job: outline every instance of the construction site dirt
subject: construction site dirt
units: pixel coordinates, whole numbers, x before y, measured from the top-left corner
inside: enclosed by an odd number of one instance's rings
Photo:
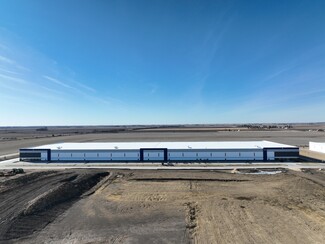
[[[0,178],[0,243],[7,243],[323,243],[325,236],[325,172],[318,170],[307,170],[300,172],[285,170],[259,171],[244,170],[228,171],[134,170],[113,170],[109,171],[89,169],[72,169],[52,171],[28,171],[24,174]]]

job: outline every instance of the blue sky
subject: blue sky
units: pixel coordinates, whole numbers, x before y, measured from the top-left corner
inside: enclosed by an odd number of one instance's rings
[[[325,121],[325,1],[284,1],[198,1],[190,0],[182,1],[128,0],[111,1],[85,0],[76,1],[10,0],[0,0],[0,126],[29,125],[69,125],[221,123],[276,122],[310,122]]]

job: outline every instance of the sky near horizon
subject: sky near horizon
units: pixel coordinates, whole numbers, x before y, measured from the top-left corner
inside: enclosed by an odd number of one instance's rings
[[[0,0],[0,126],[61,125],[169,124],[292,122],[325,122],[325,0],[226,1],[173,0],[121,0],[115,1],[83,0],[55,1],[33,0]]]

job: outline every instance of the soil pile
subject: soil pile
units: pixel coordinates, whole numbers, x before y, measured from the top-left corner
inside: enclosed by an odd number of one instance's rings
[[[36,172],[6,181],[1,184],[0,201],[0,207],[1,211],[0,216],[1,220],[0,229],[0,240],[6,240],[20,238],[31,234],[35,231],[42,229],[49,223],[53,221],[56,217],[70,207],[76,199],[77,199],[84,193],[96,185],[102,178],[107,176],[109,172],[96,172],[92,171],[86,172],[65,171],[65,172],[48,171],[46,172]]]

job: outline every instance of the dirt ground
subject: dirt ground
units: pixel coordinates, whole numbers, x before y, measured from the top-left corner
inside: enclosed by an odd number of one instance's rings
[[[233,173],[224,171],[182,171],[146,170],[104,171],[87,170],[38,171],[7,178],[0,178],[0,242],[7,243],[168,243],[324,243],[325,237],[325,171],[307,170],[303,172],[288,171],[270,175],[260,175],[256,172],[242,171]]]

